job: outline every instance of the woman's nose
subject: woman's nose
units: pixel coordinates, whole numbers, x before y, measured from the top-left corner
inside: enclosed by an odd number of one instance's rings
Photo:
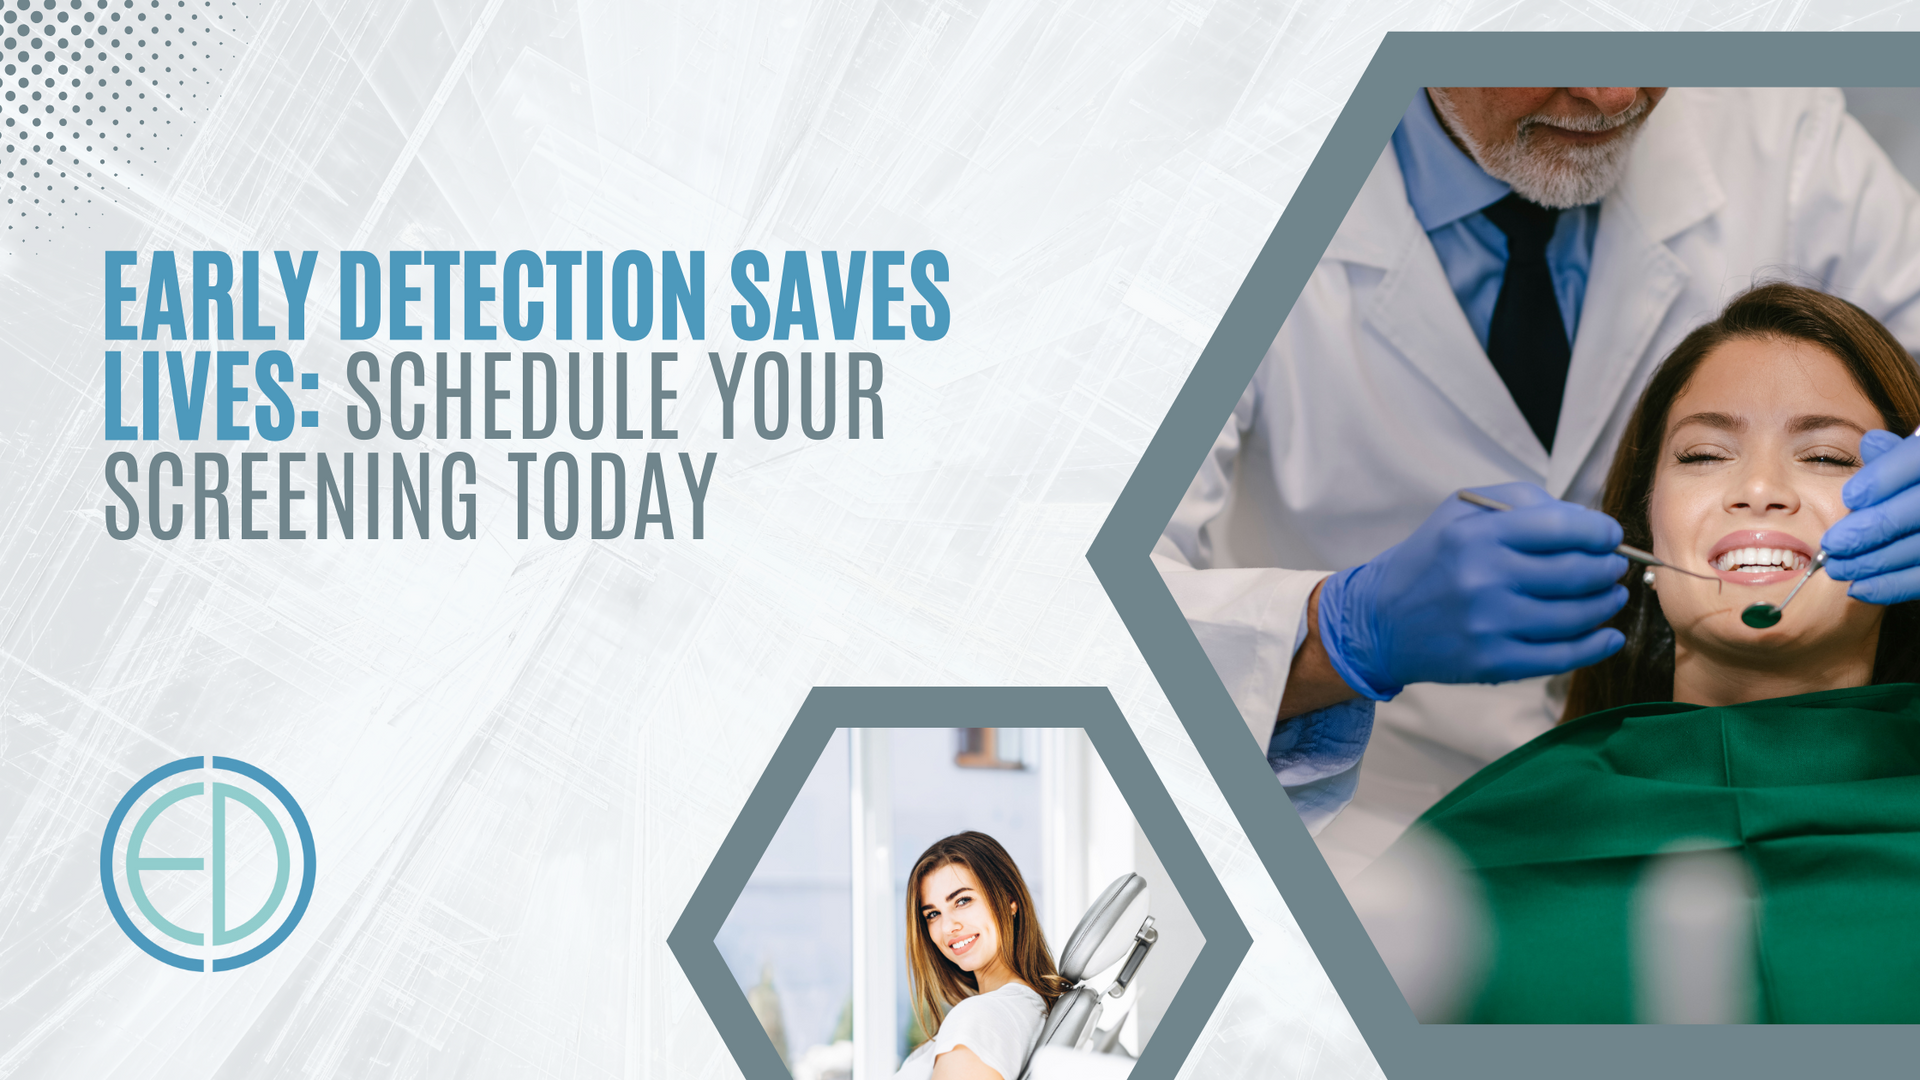
[[[1727,497],[1727,510],[1761,514],[1788,514],[1797,512],[1800,507],[1799,494],[1792,482],[1785,463],[1771,460],[1749,460],[1737,474]]]

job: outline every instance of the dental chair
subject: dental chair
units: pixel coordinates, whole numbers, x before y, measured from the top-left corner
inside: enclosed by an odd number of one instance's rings
[[[1106,1028],[1100,1026],[1104,1011],[1115,1003],[1103,999],[1121,999],[1159,935],[1150,916],[1147,883],[1140,875],[1131,872],[1114,881],[1097,898],[1079,922],[1059,956],[1058,973],[1075,985],[1052,1004],[1032,1059],[1060,1060],[1062,1050],[1107,1055],[1125,1054],[1115,1048],[1121,1028],[1132,1006],[1132,997],[1119,1002]],[[1030,1060],[1019,1080],[1041,1080],[1054,1069],[1035,1070],[1036,1060]],[[1105,987],[1095,987],[1090,981],[1118,966],[1118,972]]]

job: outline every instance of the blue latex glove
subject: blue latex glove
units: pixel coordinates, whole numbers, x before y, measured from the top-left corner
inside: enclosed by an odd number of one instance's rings
[[[1890,431],[1874,430],[1861,437],[1860,452],[1864,465],[1843,487],[1843,499],[1850,512],[1828,530],[1821,543],[1830,556],[1825,568],[1831,578],[1852,582],[1847,595],[1868,603],[1891,604],[1920,598],[1920,438],[1901,438]]]
[[[1596,663],[1622,648],[1624,637],[1617,629],[1599,627],[1625,604],[1628,591],[1618,582],[1628,568],[1627,560],[1611,550],[1623,540],[1621,526],[1606,514],[1554,499],[1533,484],[1513,483],[1473,489],[1514,507],[1510,512],[1490,511],[1450,497],[1409,538],[1364,564],[1332,576],[1323,584],[1318,607],[1319,633],[1336,670],[1353,689],[1376,700],[1387,700],[1411,682],[1497,682],[1561,672]]]

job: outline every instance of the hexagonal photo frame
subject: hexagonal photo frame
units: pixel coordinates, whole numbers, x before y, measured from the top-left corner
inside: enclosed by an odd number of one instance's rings
[[[1009,728],[1082,728],[1160,862],[1205,940],[1132,1069],[1136,1080],[1173,1080],[1251,945],[1251,937],[1114,700],[1104,688],[892,688],[817,688],[809,695],[669,935],[669,945],[742,1072],[751,1080],[784,1080],[791,1076],[716,945],[718,935],[836,729],[970,728],[986,716]]]
[[[1910,85],[1920,35],[1908,33],[1388,33],[1215,330],[1087,556],[1385,1073],[1398,1080],[1451,1077],[1610,1077],[1627,1070],[1652,1076],[1739,1075],[1756,1077],[1909,1073],[1918,1040],[1900,1026],[1421,1025],[1416,1019],[1326,863],[1255,745],[1225,688],[1148,556],[1241,392],[1248,384],[1415,92],[1426,85],[1528,85],[1592,74],[1597,81],[1713,86]]]

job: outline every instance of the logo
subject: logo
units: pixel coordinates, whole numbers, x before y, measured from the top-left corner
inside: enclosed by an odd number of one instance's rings
[[[313,889],[315,849],[307,818],[284,786],[259,768],[233,758],[187,757],[159,767],[140,779],[121,799],[108,821],[101,846],[100,873],[105,899],[118,925],[136,945],[159,961],[185,970],[218,972],[242,967],[263,957],[285,941],[306,911]],[[138,917],[128,911],[122,894],[130,898]]]

